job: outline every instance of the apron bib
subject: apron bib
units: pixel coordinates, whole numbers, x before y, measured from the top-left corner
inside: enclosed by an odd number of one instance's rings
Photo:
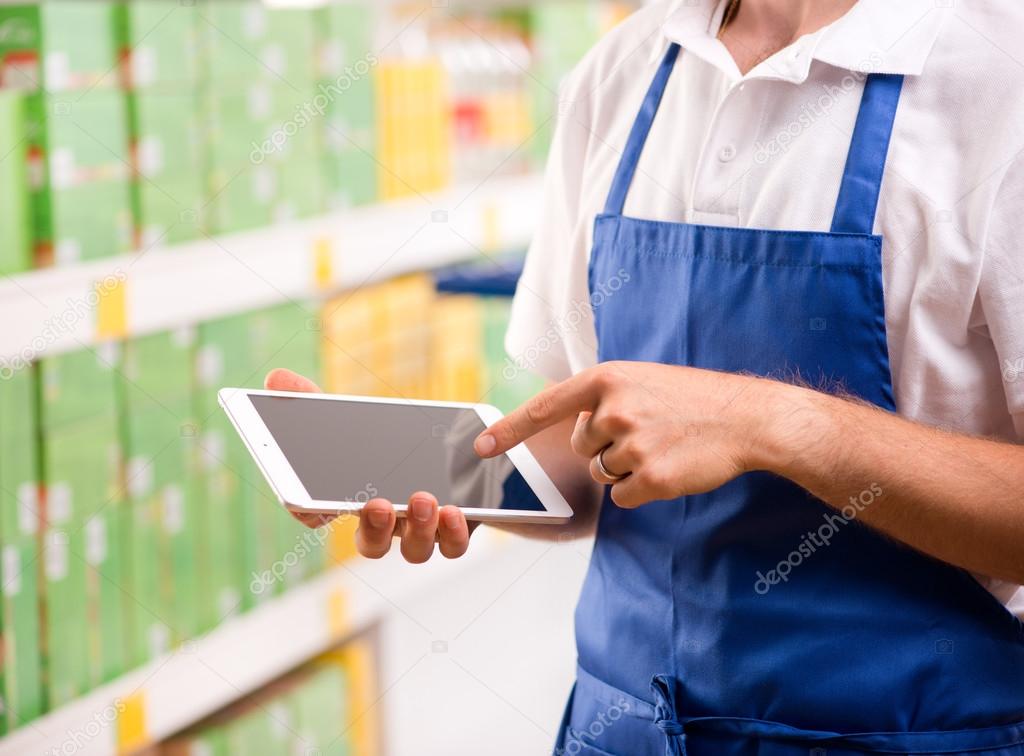
[[[842,511],[827,506],[790,482],[768,473],[749,473],[712,492],[625,510],[605,498],[590,567],[576,612],[579,671],[555,750],[557,754],[736,756],[841,756],[872,753],[1024,755],[1024,625],[965,571],[924,556],[861,525],[855,517],[864,507],[885,506],[886,492],[869,480]],[[902,85],[902,76],[868,75],[829,232],[746,229],[641,220],[621,214],[637,163],[680,48],[673,43],[660,65],[633,126],[602,214],[596,220],[589,274],[591,295],[628,270],[628,283],[593,302],[600,360],[647,361],[802,380],[824,388],[838,388],[887,410],[894,410],[883,306],[881,238],[872,232],[888,145]]]

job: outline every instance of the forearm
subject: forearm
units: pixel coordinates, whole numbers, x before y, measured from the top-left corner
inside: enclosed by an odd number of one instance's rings
[[[921,551],[974,572],[1024,584],[1024,447],[956,434],[914,423],[867,405],[794,386],[775,383],[764,406],[772,407],[761,432],[763,455],[756,465],[792,480],[832,506],[841,508],[859,499],[857,519]]]

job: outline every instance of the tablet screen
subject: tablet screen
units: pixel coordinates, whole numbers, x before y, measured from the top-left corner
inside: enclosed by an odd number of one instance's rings
[[[545,511],[544,507],[505,455],[485,460],[477,456],[472,447],[473,441],[486,426],[474,410],[448,407],[257,395],[248,397],[311,498],[322,501],[365,501],[379,496],[404,505],[412,493],[421,490],[432,492],[442,505],[449,504],[465,507]]]

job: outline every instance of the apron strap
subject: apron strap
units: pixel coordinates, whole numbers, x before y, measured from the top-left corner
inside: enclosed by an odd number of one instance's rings
[[[622,215],[626,199],[639,159],[665,90],[670,75],[681,48],[677,43],[671,43],[646,94],[639,112],[633,124],[625,147],[622,153],[606,202],[604,213],[610,215]]]
[[[891,74],[871,74],[867,77],[842,179],[831,228],[832,233],[873,234],[874,222],[893,124],[903,83],[903,76]]]

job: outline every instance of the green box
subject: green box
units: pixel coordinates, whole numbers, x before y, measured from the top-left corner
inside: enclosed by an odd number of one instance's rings
[[[193,485],[189,459],[194,452],[194,438],[190,401],[186,398],[162,402],[160,407],[130,408],[125,418],[126,484],[131,515],[127,537],[129,593],[137,599],[129,608],[130,647],[135,665],[151,659],[199,632],[196,605],[197,582],[195,530],[194,521],[201,512]]]
[[[150,334],[130,339],[123,344],[120,360],[120,367],[127,393],[129,411],[134,411],[141,407],[145,409],[159,408],[163,400],[186,398],[191,394],[193,364],[197,333],[195,327],[186,326],[172,330]]]
[[[128,180],[114,180],[80,185],[67,189],[50,191],[45,197],[35,234],[35,258],[37,266],[64,265],[126,253],[134,248],[131,185]]]
[[[240,611],[243,593],[239,586],[239,573],[244,561],[242,546],[243,533],[252,534],[240,526],[244,511],[245,484],[238,471],[244,462],[239,453],[237,436],[217,402],[217,392],[221,387],[245,384],[240,374],[246,372],[247,344],[245,317],[237,316],[205,323],[200,326],[194,373],[196,382],[194,405],[198,429],[198,468],[205,506],[199,523],[198,560],[203,580],[200,588],[201,626],[205,629],[215,626],[225,617]]]
[[[115,414],[94,415],[45,432],[42,449],[46,504],[44,539],[44,591],[49,705],[55,708],[123,671],[124,619],[119,551],[122,540],[119,518],[123,512],[120,473],[120,455]]]
[[[323,155],[322,162],[329,207],[342,208],[377,201],[378,165],[376,157],[375,98],[372,73],[368,72],[364,76],[343,77],[334,82],[323,80],[318,91],[326,96],[328,100],[323,119],[318,123]]]
[[[324,181],[325,204],[329,209],[338,210],[375,202],[378,198],[378,165],[373,153],[358,148],[336,149],[325,155],[321,162]]]
[[[298,731],[302,741],[314,752],[332,756],[352,756],[353,750],[348,738],[343,736],[345,715],[349,710],[349,684],[344,669],[336,662],[316,667],[309,677],[301,683],[291,695],[295,697],[295,705],[298,710]]]
[[[123,79],[127,87],[134,90],[159,90],[164,91],[187,90],[196,86],[202,77],[199,38],[200,24],[206,24],[200,18],[196,3],[172,2],[165,0],[128,0],[119,16],[118,38],[122,54]]]
[[[371,3],[359,1],[342,3],[336,2],[328,3],[317,10],[318,16],[316,26],[318,34],[317,45],[317,76],[323,79],[336,80],[344,76],[350,77],[359,73],[355,68],[356,63],[361,60],[371,65],[377,63],[373,53],[374,11]]]
[[[130,92],[127,102],[130,125],[130,138],[135,167],[139,177],[159,185],[199,174],[203,167],[205,133],[200,118],[200,96],[193,91],[173,92],[155,91]]]
[[[304,8],[272,9],[257,1],[227,2],[208,0],[202,4],[200,31],[208,79],[215,82],[250,81],[257,79],[280,81],[296,86],[313,78],[315,39],[313,10]]]
[[[32,266],[31,210],[28,186],[25,97],[20,93],[0,90],[0,275],[22,272]]]
[[[543,388],[543,380],[531,371],[519,368],[508,358],[503,344],[510,317],[511,299],[488,296],[482,300],[484,342],[481,347],[485,363],[485,387],[489,390],[484,400],[506,413],[516,408]]]
[[[96,89],[80,93],[35,93],[27,97],[27,134],[33,159],[43,156],[47,168],[42,174],[34,170],[31,178],[34,189],[43,190],[48,187],[63,189],[84,183],[127,178],[130,174],[127,98],[120,90]]]
[[[209,202],[207,206],[208,227],[212,233],[223,234],[267,226],[273,224],[275,203],[280,193],[281,182],[278,169],[273,165],[243,166],[234,173],[219,173],[210,177]]]
[[[203,238],[207,232],[208,215],[206,207],[206,200],[201,179],[196,175],[173,180],[162,180],[159,185],[144,181],[135,182],[132,187],[133,215],[135,226],[135,235],[139,249],[144,251],[169,245],[179,244]]]
[[[36,94],[29,97],[27,104],[27,129],[29,145],[29,178],[35,246],[38,264],[63,263],[99,258],[128,251],[132,248],[130,177],[131,167],[128,143],[128,121],[125,97],[121,92],[97,89],[79,94]]]
[[[325,182],[319,158],[292,160],[280,166],[280,192],[273,210],[273,218],[275,222],[284,222],[296,219],[311,217],[322,213],[325,208]]]
[[[266,310],[207,323],[200,327],[200,346],[197,356],[197,414],[202,420],[202,443],[206,464],[204,472],[207,520],[222,524],[211,526],[207,548],[211,549],[213,562],[219,553],[228,554],[230,562],[226,574],[219,571],[226,559],[213,566],[221,581],[232,584],[245,607],[253,606],[308,573],[317,570],[323,561],[323,549],[315,545],[300,546],[293,540],[298,533],[289,517],[283,512],[223,411],[216,404],[216,391],[223,387],[261,386],[264,375],[276,366],[288,366],[315,377],[319,345],[319,322],[315,317],[317,309],[289,303]],[[234,538],[224,540],[224,522],[232,522]],[[286,558],[290,551],[300,560],[296,566],[288,565]]]
[[[3,714],[0,718],[0,731],[13,729],[28,723],[40,715],[44,707],[40,634],[38,565],[41,516],[37,451],[36,402],[36,380],[32,371],[22,370],[0,385],[0,577],[3,587],[0,598],[0,628],[3,637],[0,681],[2,685]]]
[[[115,88],[119,82],[117,46],[120,8],[117,3],[98,0],[47,0],[43,2],[0,5],[0,87],[33,90],[59,91],[84,90],[96,87]]]
[[[299,88],[278,82],[250,81],[221,88],[209,87],[201,98],[202,117],[208,141],[207,145],[212,166],[230,169],[252,164],[287,162],[297,157],[309,157],[317,152],[317,136],[314,123],[321,116],[314,108],[317,91],[311,83],[305,82]]]
[[[115,372],[121,361],[120,348],[117,344],[105,344],[99,346],[51,356],[42,359],[39,364],[41,387],[41,425],[45,437],[51,430],[96,416],[108,416],[114,413],[117,405]]]
[[[191,396],[195,333],[190,327],[137,338],[125,343],[122,375],[123,429],[126,452],[126,481],[132,513],[129,545],[131,582],[140,586],[135,594],[151,596],[147,606],[137,606],[130,627],[135,663],[151,658],[200,631],[197,609],[198,577],[197,564],[197,529],[202,507],[195,467],[198,431]]]

